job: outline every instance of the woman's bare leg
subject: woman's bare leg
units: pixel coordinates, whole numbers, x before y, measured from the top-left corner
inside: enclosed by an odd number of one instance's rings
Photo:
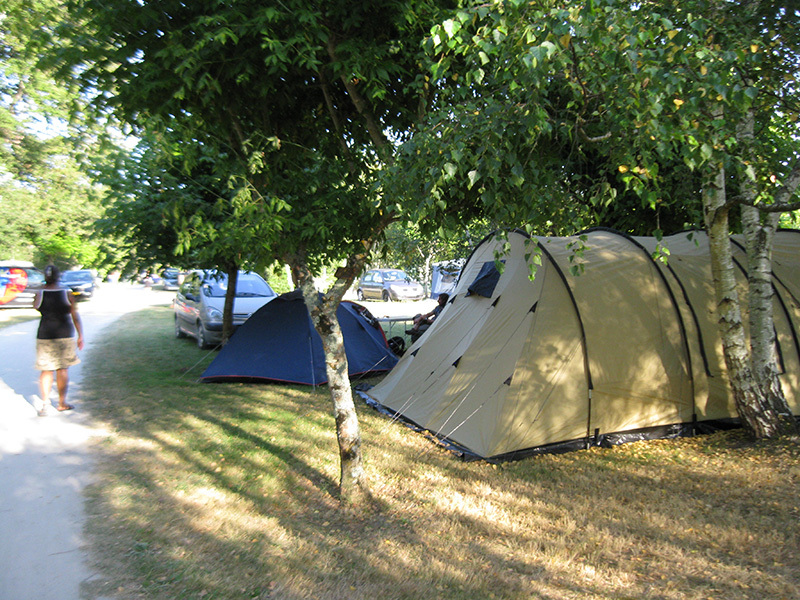
[[[66,368],[56,370],[56,378],[59,400],[58,408],[62,410],[67,408],[69,406],[66,401],[69,383],[68,368]]]
[[[53,371],[41,371],[39,380],[40,398],[42,399],[43,405],[41,410],[45,411],[48,406],[50,406],[49,396],[53,381]]]

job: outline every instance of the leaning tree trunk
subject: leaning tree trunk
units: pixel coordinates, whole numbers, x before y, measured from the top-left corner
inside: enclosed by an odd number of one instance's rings
[[[716,297],[716,310],[728,375],[738,414],[746,431],[757,439],[774,436],[779,432],[780,419],[755,380],[750,365],[750,359],[736,286],[735,273],[729,238],[729,208],[726,202],[725,187],[725,171],[723,166],[719,165],[713,179],[703,191],[704,218],[709,239],[711,267]]]
[[[315,288],[312,274],[303,260],[295,260],[292,268],[303,294],[304,299],[315,328],[321,337],[325,356],[328,385],[332,400],[339,448],[341,469],[340,480],[340,492],[342,500],[346,503],[358,505],[371,497],[362,455],[360,429],[348,373],[348,367],[343,338],[336,314],[339,305],[344,292],[353,280],[345,281],[340,277],[329,295],[322,299]]]

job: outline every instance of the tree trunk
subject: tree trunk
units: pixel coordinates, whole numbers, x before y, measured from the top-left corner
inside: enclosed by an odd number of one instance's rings
[[[728,375],[737,410],[746,431],[756,439],[770,437],[776,434],[777,415],[757,384],[751,370],[750,359],[736,286],[735,274],[729,238],[729,208],[726,202],[724,168],[720,163],[713,178],[703,191],[704,216],[709,239],[712,274],[716,297],[716,310]]]
[[[315,328],[321,337],[325,355],[328,384],[333,405],[341,465],[340,484],[340,491],[342,502],[359,506],[371,497],[362,455],[360,429],[348,373],[348,366],[342,333],[336,315],[337,310],[344,292],[352,283],[352,276],[348,283],[339,277],[330,294],[322,299],[315,288],[312,274],[303,260],[295,258],[292,262],[293,273],[302,291],[305,302]]]
[[[773,312],[774,290],[772,279],[772,249],[774,241],[774,234],[780,219],[780,213],[763,213],[753,206],[741,205],[741,216],[746,242],[748,285],[748,301],[751,359],[751,368],[757,384],[770,405],[777,421],[771,428],[777,433],[792,433],[797,431],[797,426],[785,396],[779,376],[777,344]],[[751,110],[738,125],[737,138],[747,149],[753,145],[754,117]],[[754,204],[758,196],[754,181],[745,175],[740,178],[740,189],[745,202]]]
[[[222,346],[224,346],[233,334],[233,313],[236,289],[238,280],[238,264],[229,264],[226,270],[228,281],[223,312]]]
[[[285,267],[286,280],[291,290],[297,289],[298,285],[296,281],[294,280],[293,276],[293,272],[290,265],[286,264]]]
[[[772,282],[771,253],[774,234],[780,216],[776,213],[761,215],[757,209],[749,206],[742,206],[742,218],[747,245],[749,294],[748,301],[750,322],[751,356],[751,366],[753,375],[758,386],[770,405],[777,421],[770,427],[777,434],[792,433],[797,431],[796,423],[784,394],[779,375],[777,360],[777,350],[773,311],[774,288]]]

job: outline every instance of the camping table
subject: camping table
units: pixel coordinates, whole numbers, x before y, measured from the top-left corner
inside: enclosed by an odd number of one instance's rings
[[[403,316],[399,317],[387,317],[377,318],[377,320],[385,330],[387,339],[397,335],[406,338],[405,330],[410,328],[413,324],[413,316]],[[397,332],[394,328],[398,328]]]

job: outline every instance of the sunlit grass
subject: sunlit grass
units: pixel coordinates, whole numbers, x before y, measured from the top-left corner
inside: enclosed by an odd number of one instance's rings
[[[195,380],[216,354],[199,351],[191,341],[173,339],[169,309],[155,308],[124,317],[86,362],[85,391],[87,406],[111,434],[97,446],[101,459],[97,483],[89,488],[90,530],[94,560],[102,575],[86,593],[117,598],[446,599],[506,598],[521,599],[800,599],[800,450],[797,439],[752,445],[737,432],[679,440],[646,442],[494,465],[462,462],[401,425],[393,423],[357,401],[365,455],[376,504],[366,511],[343,510],[337,501],[338,451],[327,389],[273,385],[201,384]]]
[[[39,319],[40,315],[37,311],[31,308],[0,308],[0,329],[28,321]]]

